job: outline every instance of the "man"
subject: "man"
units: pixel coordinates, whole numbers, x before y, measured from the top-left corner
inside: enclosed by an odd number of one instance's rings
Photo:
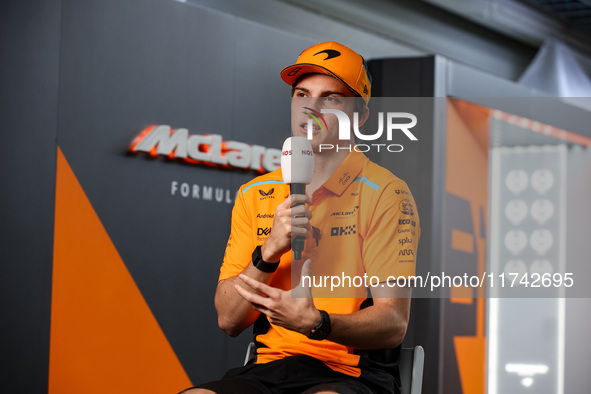
[[[283,184],[281,170],[258,177],[240,188],[232,215],[232,226],[215,298],[219,327],[233,337],[253,324],[257,349],[255,363],[228,371],[222,380],[203,384],[183,393],[394,393],[398,384],[393,375],[395,368],[378,362],[367,356],[372,350],[398,347],[405,335],[410,309],[411,288],[393,286],[394,279],[414,275],[416,248],[420,234],[418,216],[412,196],[405,183],[358,152],[352,140],[340,140],[337,115],[321,112],[324,108],[342,111],[360,126],[367,120],[371,85],[363,59],[359,54],[338,43],[328,42],[313,46],[302,53],[296,63],[281,71],[281,78],[292,87],[291,127],[294,136],[308,136],[309,120],[314,118],[311,143],[315,159],[313,180],[306,188],[306,195],[289,195],[289,185]],[[321,286],[309,278],[361,278],[365,276],[366,282],[359,293],[359,281],[334,287],[332,281]],[[291,260],[292,237],[305,236],[304,262]],[[372,302],[367,303],[367,277],[374,278],[370,287]]]

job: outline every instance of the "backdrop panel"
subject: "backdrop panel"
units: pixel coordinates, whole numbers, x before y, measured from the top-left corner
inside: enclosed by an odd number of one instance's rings
[[[60,0],[34,0],[25,2],[5,1],[0,3],[0,49],[2,60],[0,71],[0,107],[3,120],[0,149],[0,221],[1,225],[0,248],[2,255],[0,263],[0,291],[2,324],[0,330],[0,352],[4,361],[1,373],[3,391],[43,393],[47,386],[51,289],[51,267],[53,236],[53,217],[55,170],[55,140],[57,131],[60,31]]]

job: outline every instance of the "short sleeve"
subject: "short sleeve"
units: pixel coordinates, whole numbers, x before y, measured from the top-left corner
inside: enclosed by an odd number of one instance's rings
[[[371,276],[377,276],[381,282],[387,281],[389,277],[407,277],[415,275],[417,248],[420,236],[420,222],[414,198],[405,182],[398,180],[398,182],[388,184],[384,189],[375,203],[375,208],[369,219],[368,230],[363,243],[363,260],[366,273]]]
[[[247,267],[250,262],[255,245],[252,236],[252,226],[251,217],[247,210],[242,191],[241,189],[238,194],[237,198],[232,211],[231,226],[231,231],[226,248],[222,265],[220,270],[219,281],[238,275]]]

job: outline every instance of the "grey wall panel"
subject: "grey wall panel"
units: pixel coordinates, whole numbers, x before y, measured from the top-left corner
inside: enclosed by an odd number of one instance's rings
[[[51,291],[51,270],[53,235],[53,220],[57,117],[57,111],[61,0],[34,0],[25,2],[3,1],[0,7],[0,49],[2,60],[0,68],[0,106],[3,120],[0,149],[0,218],[1,227],[0,248],[2,255],[0,265],[0,298],[2,302],[2,322],[0,330],[0,353],[2,357],[2,390],[6,392],[43,392],[47,390],[47,375],[49,355],[49,330]]]
[[[230,16],[179,3],[161,0],[128,0],[124,3],[109,0],[100,2],[66,1],[64,6],[63,43],[59,144],[117,249],[189,376],[195,383],[220,377],[225,370],[241,364],[251,333],[250,329],[237,339],[229,339],[218,327],[213,301],[220,266],[229,231],[232,204],[227,202],[226,193],[233,198],[240,185],[258,175],[254,172],[193,165],[161,157],[155,158],[127,153],[132,140],[149,124],[164,124],[176,128],[187,128],[191,134],[220,134],[224,139],[278,148],[289,134],[289,87],[279,79],[280,68],[294,61],[308,43],[300,38]],[[173,194],[172,183],[194,186],[224,190],[222,202],[181,196],[178,190]]]
[[[192,379],[221,373],[223,358],[222,348],[224,339],[217,329],[212,299],[224,241],[218,238],[210,239],[214,224],[229,224],[229,210],[225,205],[211,209],[212,203],[170,195],[172,181],[228,188],[230,180],[220,176],[214,182],[210,170],[157,159],[128,155],[127,151],[134,137],[149,124],[160,124],[187,128],[195,134],[230,127],[229,117],[223,115],[221,109],[232,92],[232,66],[234,59],[232,51],[202,37],[215,33],[220,41],[232,42],[234,30],[231,23],[188,10],[185,5],[170,1],[121,1],[86,2],[65,1],[63,17],[63,46],[59,144],[114,244],[180,360]],[[196,363],[192,352],[209,353],[209,362]],[[216,59],[217,74],[212,73],[212,58]],[[209,239],[210,248],[201,243],[203,238]]]
[[[193,3],[252,20],[319,41],[336,40],[360,50],[367,59],[374,58],[417,56],[425,54],[436,54],[490,73],[514,80],[518,78],[535,55],[536,47],[523,43],[423,1],[391,0],[367,0],[363,2],[352,0],[231,0],[186,0]]]
[[[309,1],[301,5],[291,0],[286,1],[280,0],[226,0],[222,1],[214,0],[187,0],[187,3],[194,4],[241,18],[250,20],[261,25],[271,27],[283,32],[307,39],[314,43],[334,40],[359,51],[366,59],[393,56],[417,56],[423,54],[424,52],[400,43],[397,39],[393,40],[382,34],[375,34],[375,30],[371,31],[362,23],[358,20],[353,23],[349,20],[339,18],[329,9],[323,10],[313,9],[320,4],[313,4]],[[354,10],[358,17],[366,16],[367,12],[377,12],[383,14],[382,10],[376,11],[372,6],[366,7],[364,1],[365,12]],[[344,1],[339,0],[339,6],[349,9]],[[325,2],[319,6],[335,6],[330,2]]]
[[[234,23],[236,34],[241,39],[235,43],[234,49],[235,63],[232,101],[233,105],[232,122],[232,138],[241,141],[247,136],[250,142],[273,147],[280,149],[285,139],[291,135],[291,126],[290,103],[291,87],[280,78],[280,72],[285,66],[295,63],[300,53],[315,42],[281,31],[242,19],[236,18]]]
[[[437,219],[433,209],[434,153],[436,149],[433,119],[433,100],[435,85],[435,59],[432,55],[422,57],[391,59],[376,59],[368,62],[368,67],[373,79],[372,94],[376,97],[399,97],[400,107],[396,106],[396,110],[406,111],[402,104],[416,108],[408,111],[416,115],[421,123],[413,130],[420,130],[417,142],[403,141],[395,141],[404,144],[404,150],[399,153],[374,153],[369,155],[371,159],[388,169],[407,182],[415,200],[420,218],[421,234],[417,255],[417,275],[425,276],[429,272],[433,273],[442,271],[440,264],[433,253],[436,236],[432,230]],[[425,350],[425,376],[429,377],[423,382],[424,392],[436,392],[441,377],[439,373],[440,339],[435,333],[443,323],[440,314],[440,300],[432,298],[413,298],[409,325],[403,346],[408,348],[420,344]],[[375,125],[369,124],[368,130],[376,130]]]

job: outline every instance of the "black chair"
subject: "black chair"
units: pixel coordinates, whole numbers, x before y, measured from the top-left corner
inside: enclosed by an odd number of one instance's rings
[[[398,364],[401,382],[401,394],[420,394],[422,389],[423,372],[424,364],[424,349],[419,344],[413,348],[402,348]]]
[[[421,394],[424,363],[424,349],[419,345],[412,348],[402,348],[400,354],[398,365],[401,382],[402,394]],[[256,344],[252,341],[248,346],[246,355],[244,365],[254,362],[256,355]]]

